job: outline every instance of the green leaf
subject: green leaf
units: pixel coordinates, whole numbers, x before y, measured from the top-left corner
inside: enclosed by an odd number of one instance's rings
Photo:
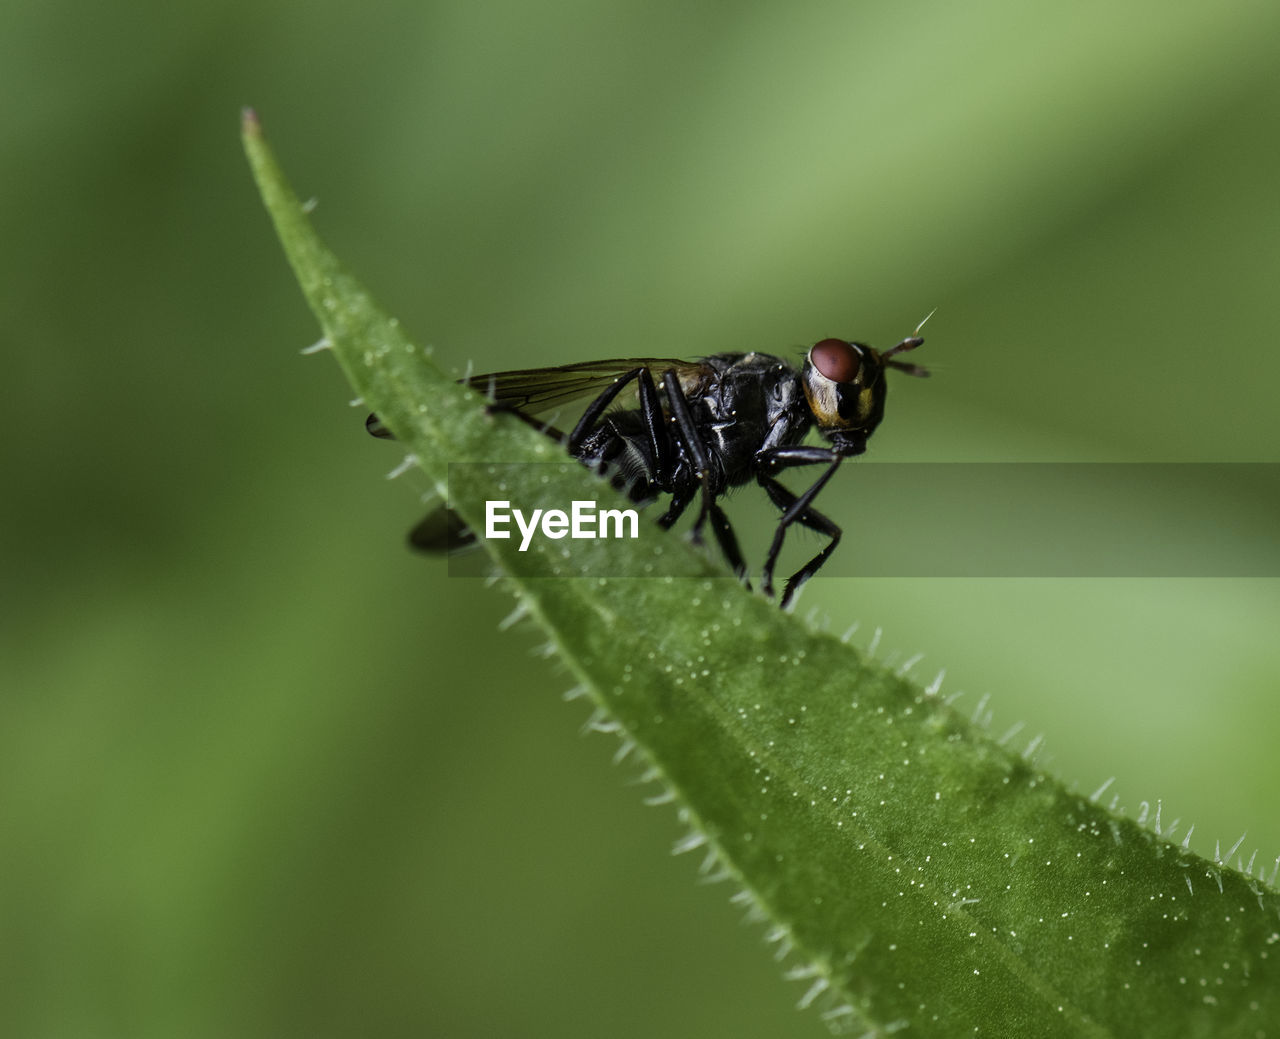
[[[597,705],[596,722],[648,761],[661,797],[672,796],[690,832],[676,847],[705,855],[703,866],[738,885],[738,900],[764,921],[788,976],[803,983],[801,1006],[814,1005],[834,1027],[947,1036],[1263,1036],[1280,1032],[1280,898],[1232,849],[1213,863],[1190,852],[1159,819],[1131,821],[1037,769],[1033,742],[1022,751],[957,713],[935,687],[924,689],[829,635],[815,632],[739,585],[677,537],[651,532],[638,542],[596,543],[598,555],[575,553],[572,566],[542,548],[545,577],[508,577],[508,584]],[[243,134],[251,165],[290,262],[333,351],[357,390],[444,493],[448,462],[545,464],[467,468],[472,484],[453,504],[474,527],[484,497],[537,501],[608,500],[611,491],[576,463],[562,464],[562,451],[512,416],[488,414],[479,394],[455,384],[387,317],[319,241],[264,141],[256,117],[246,115]],[[486,546],[500,567],[517,574],[517,541],[491,540]],[[585,576],[622,561],[626,573],[652,573],[650,578]]]

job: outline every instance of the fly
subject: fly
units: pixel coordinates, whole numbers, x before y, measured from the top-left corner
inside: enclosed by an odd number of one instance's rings
[[[669,494],[670,502],[657,524],[670,529],[695,501],[699,504],[691,535],[698,542],[708,524],[729,566],[745,581],[748,567],[720,500],[730,489],[755,480],[781,512],[761,573],[764,594],[774,597],[774,571],[788,528],[797,523],[828,537],[826,546],[786,580],[780,606],[787,607],[800,587],[826,564],[842,537],[841,528],[812,504],[844,460],[861,454],[883,416],[889,367],[920,377],[929,375],[925,368],[895,358],[922,345],[921,323],[912,335],[884,352],[857,342],[827,337],[812,346],[799,368],[777,356],[759,353],[723,353],[692,361],[650,358],[608,360],[474,376],[466,382],[489,397],[493,410],[510,412],[564,444],[569,454],[603,475],[638,504]],[[414,546],[429,551],[457,548],[476,539],[455,514],[442,505],[414,529],[409,538]],[[533,416],[585,396],[593,398],[569,435],[539,423]],[[807,466],[824,466],[818,478],[798,495],[777,479],[782,471]],[[635,405],[610,410],[626,388],[633,387]],[[374,436],[392,436],[374,414],[366,423]],[[815,426],[827,444],[807,445],[801,443]]]

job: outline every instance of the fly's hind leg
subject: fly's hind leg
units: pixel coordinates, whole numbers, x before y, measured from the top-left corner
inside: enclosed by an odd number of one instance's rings
[[[619,393],[631,380],[636,379],[641,414],[647,437],[647,444],[652,460],[652,471],[647,477],[647,484],[662,491],[671,491],[671,477],[674,448],[670,434],[667,430],[653,376],[647,368],[640,367],[623,374],[590,404],[568,438],[567,445],[570,454],[581,459],[584,446]]]

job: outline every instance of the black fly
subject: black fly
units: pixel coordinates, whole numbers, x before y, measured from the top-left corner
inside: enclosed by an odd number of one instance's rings
[[[893,358],[922,344],[920,329],[887,351],[835,338],[822,339],[811,348],[799,370],[779,357],[754,352],[717,354],[694,362],[671,359],[619,359],[474,376],[468,382],[480,392],[487,392],[494,410],[509,411],[565,444],[570,455],[603,474],[639,504],[670,494],[670,504],[657,523],[669,529],[695,500],[700,502],[692,533],[696,541],[708,523],[730,567],[744,579],[748,569],[729,521],[718,501],[729,489],[755,479],[782,513],[762,570],[764,594],[774,596],[773,573],[788,528],[795,522],[829,537],[828,544],[787,580],[780,603],[785,609],[801,586],[821,568],[841,540],[842,529],[811,504],[845,458],[860,455],[883,416],[888,367],[925,377],[928,370]],[[427,551],[469,544],[475,537],[443,506],[414,528],[410,542]],[[532,416],[584,396],[595,396],[569,435],[536,423]],[[800,495],[792,492],[776,479],[783,470],[808,465],[826,466],[820,476]],[[634,383],[637,406],[609,411],[622,391]],[[815,425],[830,446],[800,443]],[[366,425],[375,436],[390,437],[389,432],[373,414]]]

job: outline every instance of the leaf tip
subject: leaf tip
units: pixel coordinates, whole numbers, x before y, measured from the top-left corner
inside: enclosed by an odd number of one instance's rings
[[[241,111],[241,124],[242,134],[246,137],[261,137],[261,123],[255,109],[250,106],[244,106]]]

